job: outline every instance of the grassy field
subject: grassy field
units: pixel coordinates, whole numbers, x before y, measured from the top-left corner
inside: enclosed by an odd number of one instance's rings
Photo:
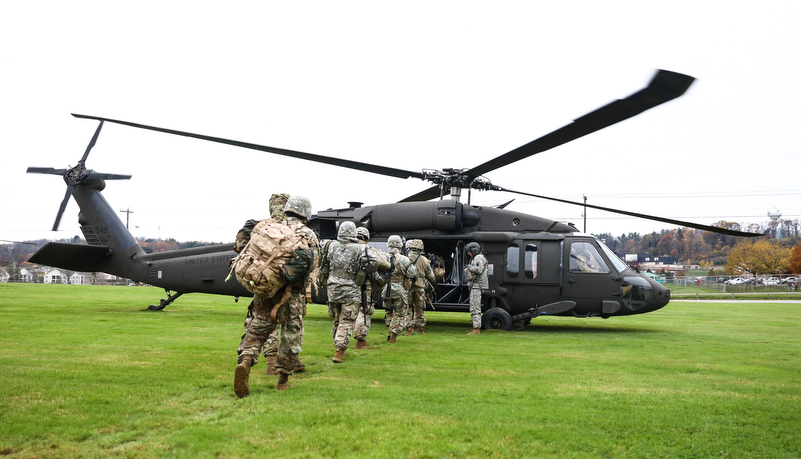
[[[323,306],[309,306],[302,359],[307,365],[307,373],[290,378],[290,391],[275,391],[276,376],[263,376],[263,361],[252,370],[250,397],[239,400],[232,391],[233,370],[247,301],[206,295],[186,295],[160,313],[144,310],[164,294],[156,288],[0,284],[0,392],[0,455],[11,458],[46,457],[219,457],[518,458],[681,457],[782,458],[801,457],[801,304],[730,302],[723,303],[677,302],[652,314],[608,319],[538,318],[522,332],[488,332],[468,337],[469,315],[431,312],[426,336],[401,337],[396,345],[386,344],[383,320],[377,320],[366,351],[349,350],[344,365],[332,364],[331,323]]]

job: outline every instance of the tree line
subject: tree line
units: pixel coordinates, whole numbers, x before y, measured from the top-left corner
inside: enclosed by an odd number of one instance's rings
[[[642,235],[635,233],[624,234],[618,237],[605,233],[595,235],[622,258],[627,254],[646,254],[651,257],[676,257],[681,264],[696,265],[721,273],[732,274],[764,274],[801,273],[801,225],[798,220],[779,220],[763,224],[750,224],[743,226],[736,222],[720,221],[712,225],[732,230],[759,233],[765,236],[754,238],[740,238],[686,227],[660,231]]]

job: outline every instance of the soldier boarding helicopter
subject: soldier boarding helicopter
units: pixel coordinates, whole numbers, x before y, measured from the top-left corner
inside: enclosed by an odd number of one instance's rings
[[[489,289],[483,293],[483,327],[510,330],[513,324],[523,325],[542,315],[604,318],[652,312],[669,304],[670,290],[629,267],[595,237],[581,233],[572,225],[505,209],[509,203],[495,207],[472,206],[469,201],[471,189],[503,191],[745,238],[760,235],[542,196],[492,185],[484,174],[615,124],[684,94],[695,78],[660,69],[645,88],[578,118],[570,124],[471,169],[454,169],[411,171],[99,117],[73,114],[74,117],[99,120],[98,127],[78,165],[69,169],[30,167],[27,172],[61,175],[68,186],[52,230],[56,230],[71,195],[80,207],[78,221],[88,245],[47,243],[29,261],[76,271],[99,271],[164,288],[168,297],[148,309],[161,310],[185,293],[205,293],[235,296],[253,296],[236,282],[223,282],[229,272],[229,262],[235,255],[233,243],[146,254],[101,194],[107,180],[130,179],[129,175],[99,173],[86,168],[85,161],[106,122],[232,145],[397,178],[417,178],[434,183],[432,187],[395,203],[364,206],[353,201],[347,208],[322,210],[310,218],[307,225],[316,231],[320,239],[335,239],[341,222],[351,221],[370,230],[372,244],[382,245],[392,234],[423,241],[427,254],[441,268],[435,289],[435,298],[429,308],[439,311],[469,311],[469,290],[463,269],[467,261],[465,245],[478,241],[489,263]],[[311,289],[311,300],[325,305],[325,290]],[[461,191],[468,189],[468,203],[460,202]]]

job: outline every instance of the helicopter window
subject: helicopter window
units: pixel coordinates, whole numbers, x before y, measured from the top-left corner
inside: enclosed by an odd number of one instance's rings
[[[603,260],[597,250],[592,244],[585,242],[576,242],[571,245],[570,252],[570,272],[582,272],[605,273],[609,273],[609,268]]]
[[[525,277],[529,279],[534,279],[537,275],[537,248],[536,244],[527,244],[525,250]]]
[[[515,244],[511,244],[507,250],[507,265],[506,270],[508,278],[517,278],[519,273],[519,256],[520,248]]]
[[[624,270],[628,267],[626,263],[616,254],[604,244],[601,242],[601,248],[606,254],[608,259],[610,260],[614,267],[618,272],[622,272]]]

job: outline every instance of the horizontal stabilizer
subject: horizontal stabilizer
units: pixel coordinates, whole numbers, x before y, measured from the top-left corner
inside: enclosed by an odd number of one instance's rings
[[[95,246],[51,242],[46,244],[35,253],[31,257],[28,262],[75,271],[88,272],[93,272],[97,270],[97,267],[110,250],[107,246]]]

